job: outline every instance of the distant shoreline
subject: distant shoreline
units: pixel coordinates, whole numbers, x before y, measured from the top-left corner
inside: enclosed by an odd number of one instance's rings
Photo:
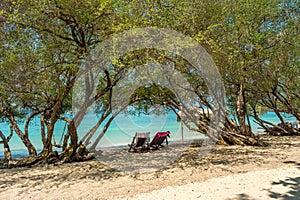
[[[128,143],[119,144],[114,146],[109,146],[96,149],[97,151],[100,150],[112,150],[129,149],[128,145],[132,141],[128,140]],[[25,149],[21,150],[17,150],[11,149],[11,154],[12,152],[13,159],[17,159],[28,156],[28,151]],[[201,137],[194,139],[187,139],[182,141],[181,139],[173,140],[172,139],[169,141],[171,145],[173,144],[185,142],[186,143],[191,143],[195,140],[201,140],[207,138],[205,137],[201,138]],[[261,136],[267,134],[263,131],[257,131],[253,133],[256,135]],[[3,147],[1,150],[0,148],[0,159],[4,159],[3,151]],[[56,148],[53,150],[60,152],[61,152],[61,150]],[[37,152],[39,153],[43,150],[41,149],[37,149]]]
[[[120,145],[104,147],[96,149],[96,151],[103,151],[118,150],[129,149],[128,143],[129,145],[131,141],[127,141],[129,142],[126,144],[120,144]],[[17,159],[28,156],[28,151],[24,149],[25,150],[11,150],[11,151],[13,158],[13,159]],[[183,140],[171,140],[169,141],[169,145],[173,145],[185,143],[189,144],[193,142],[195,140],[200,140],[205,139],[205,137],[203,138],[192,139],[188,139],[181,141]],[[0,151],[0,162],[2,158],[3,160],[4,158],[3,151],[4,150]],[[37,152],[39,153],[43,150],[41,149],[37,149]],[[61,150],[56,148],[55,150],[59,152],[60,154]]]

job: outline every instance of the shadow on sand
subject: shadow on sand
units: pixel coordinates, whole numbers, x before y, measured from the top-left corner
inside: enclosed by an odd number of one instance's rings
[[[226,200],[257,200],[259,199],[255,199],[246,194],[242,193],[244,194],[240,194],[233,198],[232,198]]]
[[[296,177],[289,177],[283,180],[277,181],[272,182],[272,185],[276,186],[277,185],[285,187],[287,190],[287,192],[283,193],[273,191],[269,190],[269,196],[274,199],[291,200],[299,200],[300,198],[300,176]],[[294,164],[300,171],[300,162],[298,163],[294,161],[287,161],[283,163],[290,164]]]
[[[22,192],[26,193],[29,187],[33,191],[38,191],[42,188],[47,189],[63,187],[70,187],[70,185],[77,183],[82,179],[86,180],[90,179],[95,181],[106,180],[121,176],[122,174],[114,169],[109,168],[105,166],[96,160],[93,160],[88,162],[82,163],[67,163],[63,165],[59,165],[55,166],[51,165],[42,167],[28,167],[8,169],[0,169],[0,191],[3,192],[10,189],[12,187],[24,188],[25,189],[18,194],[15,195],[22,195]],[[69,183],[66,185],[65,183]]]
[[[105,151],[101,151],[98,153],[94,152],[94,156],[102,163],[110,167],[118,170],[124,172],[139,172],[154,171],[162,169],[171,164],[181,156],[189,147],[189,143],[178,143],[164,147],[158,150],[136,153],[131,152],[131,153],[128,152],[128,148],[120,149],[113,149]]]

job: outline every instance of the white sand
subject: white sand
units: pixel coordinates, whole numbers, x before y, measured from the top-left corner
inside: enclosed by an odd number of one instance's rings
[[[165,199],[178,200],[192,200],[196,199],[211,200],[259,200],[276,199],[293,200],[300,199],[300,169],[296,167],[291,167],[289,168],[282,168],[267,170],[252,171],[250,172],[238,174],[234,174],[222,177],[212,178],[202,182],[197,182],[179,186],[168,186],[162,189],[152,191],[148,193],[139,194],[132,198],[110,198],[112,199],[145,200],[161,200]],[[10,189],[0,192],[1,199],[108,199],[102,195],[109,187],[108,185],[104,186],[102,181],[80,180],[72,182],[69,181],[51,188],[46,179],[43,185],[37,185],[34,187],[20,187],[16,185]],[[110,189],[117,189],[122,186],[114,182],[112,184]],[[139,192],[139,187],[137,187],[135,192]],[[119,183],[124,183],[121,179]],[[45,187],[47,184],[49,187]]]
[[[300,190],[296,191],[295,189],[300,187],[300,170],[295,167],[291,168],[281,168],[277,169],[256,171],[240,174],[235,174],[223,177],[215,178],[202,182],[198,182],[179,186],[167,187],[163,189],[151,191],[153,192],[138,195],[134,198],[124,198],[122,199],[139,200],[155,200],[159,199],[186,200],[192,200],[196,199],[203,200],[220,200],[233,199],[248,200],[261,199],[259,200],[276,199],[292,199],[296,200],[298,194],[298,199],[300,199]]]

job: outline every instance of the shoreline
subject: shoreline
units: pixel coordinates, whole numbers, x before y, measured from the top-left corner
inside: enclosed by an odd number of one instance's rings
[[[264,140],[270,142],[271,146],[265,147],[233,146],[215,146],[206,156],[202,157],[199,154],[199,147],[190,147],[184,151],[170,163],[162,168],[154,170],[135,170],[131,171],[127,170],[123,171],[118,168],[109,166],[98,160],[94,160],[80,163],[69,163],[61,165],[49,165],[26,168],[4,169],[0,169],[0,196],[4,199],[123,199],[128,199],[132,198],[139,199],[151,199],[154,193],[166,192],[165,199],[176,199],[174,195],[178,195],[177,199],[182,199],[176,192],[178,188],[194,189],[194,193],[191,192],[190,196],[185,196],[185,199],[193,199],[193,195],[203,195],[200,199],[216,191],[229,191],[226,189],[218,188],[217,185],[224,180],[238,188],[240,183],[244,188],[243,194],[248,195],[250,199],[260,199],[259,195],[267,195],[268,199],[274,199],[272,195],[274,191],[266,192],[259,190],[257,192],[257,196],[253,195],[251,188],[259,181],[271,183],[276,183],[282,181],[286,182],[284,176],[297,181],[293,184],[300,184],[300,180],[299,173],[294,174],[300,170],[300,138],[295,136],[286,136],[282,137],[274,136],[268,137],[264,136]],[[163,154],[168,155],[170,152],[163,150],[159,152],[143,153],[126,153],[136,159],[145,159],[147,156]],[[229,193],[219,198],[224,200],[233,199],[238,195],[237,191],[233,190],[234,194]],[[287,195],[293,195],[289,191],[281,190]],[[283,177],[275,173],[277,168]],[[264,178],[266,179],[260,180],[264,174],[270,174]],[[203,185],[207,184],[205,189],[199,191]],[[299,195],[299,189],[294,192]],[[119,155],[126,155],[124,151]],[[285,171],[290,168],[294,171]],[[177,149],[169,149],[169,151],[173,151]],[[291,190],[292,185],[287,189]],[[265,189],[269,189],[266,184]],[[241,177],[237,178],[232,179],[232,177]],[[242,199],[242,197],[235,199]]]
[[[28,155],[26,148],[16,134],[14,134],[11,140],[11,145],[10,143],[11,150],[13,154],[13,157],[17,158]],[[117,144],[114,146],[125,146],[132,141],[133,136],[136,131],[131,131],[133,135],[128,136],[126,132],[122,133],[121,134],[122,130],[115,131],[113,125],[112,130],[108,129],[107,135],[121,136],[119,137],[123,139],[121,143],[113,141]],[[174,133],[175,139],[181,139],[180,126],[173,114],[167,114],[171,116],[170,121],[165,121],[169,124],[162,129],[166,130],[170,130],[173,135]],[[32,141],[37,149],[37,151],[41,151],[42,147],[40,135],[40,129],[34,130],[39,127],[33,124],[33,125],[29,127],[32,131],[31,135],[31,139],[34,140],[35,137],[39,138],[38,140]],[[54,135],[54,136],[58,142],[61,136],[61,132],[64,128],[65,123],[60,123],[56,126],[57,130]],[[265,112],[265,120],[270,121],[276,124],[278,120],[277,119],[272,112]],[[263,129],[259,129],[254,122],[252,122],[253,130],[256,134],[256,132],[264,133]],[[5,133],[9,133],[9,128],[8,124],[1,123],[5,128],[2,127],[2,131]],[[0,143],[0,159],[4,157],[3,154],[3,147]],[[285,117],[286,121],[293,121],[293,118]],[[148,127],[140,123],[140,127]],[[151,130],[148,130],[154,135],[155,131]],[[189,131],[186,128],[185,126],[185,131]],[[142,132],[146,130],[138,130]],[[21,124],[21,128],[23,127]]]
[[[96,151],[109,150],[114,150],[119,149],[117,150],[125,149],[129,146],[127,145],[130,144],[131,140],[128,140],[128,143],[123,143],[113,146],[108,146],[96,149]],[[172,144],[183,143],[181,142],[188,143],[193,143],[193,141],[198,140],[203,140],[207,139],[207,137],[202,135],[201,134],[199,138],[192,138],[184,139],[183,141],[180,139],[169,140],[169,143]],[[11,151],[13,159],[17,159],[28,156],[29,155],[27,150],[25,149],[19,149],[17,150],[11,149]],[[260,136],[266,135],[266,133],[262,131],[257,131],[253,134]],[[4,159],[4,157],[3,152],[4,154],[3,148],[0,148],[0,161]],[[42,151],[42,149],[37,149],[37,151],[38,153]],[[60,149],[56,148],[55,150],[59,152],[61,151]]]
[[[122,150],[128,148],[129,150],[129,146],[131,141],[130,140],[127,144],[125,143],[120,144],[113,146],[107,146],[100,148],[96,149],[96,151],[103,151],[118,150]],[[203,138],[202,134],[199,138],[195,139],[189,139],[189,138],[182,141],[182,140],[177,139],[173,140],[169,140],[169,144],[174,145],[184,143],[191,143],[195,140],[204,140],[206,139],[205,135]],[[29,155],[27,150],[25,149],[21,149],[23,150],[11,150],[12,155],[13,159],[19,159],[23,157],[25,157]],[[4,160],[3,150],[3,148],[0,152],[0,162],[3,158]],[[61,152],[61,150],[57,148],[56,148],[53,150],[60,152]],[[37,151],[38,153],[42,151],[42,149],[37,149]]]

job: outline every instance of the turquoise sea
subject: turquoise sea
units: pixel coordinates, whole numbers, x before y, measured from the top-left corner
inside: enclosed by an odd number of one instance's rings
[[[181,123],[177,121],[177,116],[172,112],[167,113],[169,114],[159,116],[153,115],[129,116],[122,114],[117,117],[112,123],[107,132],[98,145],[97,148],[111,148],[123,146],[127,146],[127,144],[131,143],[133,137],[136,132],[150,132],[150,136],[152,139],[156,132],[161,131],[170,131],[171,133],[170,142],[175,141],[198,139],[202,138],[205,136],[188,130],[184,125],[182,132]],[[40,122],[39,117],[35,117],[32,121],[29,127],[29,135],[30,139],[38,151],[41,151],[42,147],[40,131]],[[27,155],[27,152],[25,147],[15,132],[9,144],[14,158]],[[91,113],[86,115],[82,123],[78,128],[78,131],[80,138],[97,122],[98,117],[94,114]],[[60,143],[63,132],[67,132],[64,121],[58,121],[55,127],[54,136],[55,143]],[[273,112],[267,112],[262,117],[264,120],[276,123],[280,121]],[[5,135],[9,135],[9,124],[6,122],[0,122],[0,129]],[[254,132],[259,132],[263,131],[251,117],[251,125]],[[288,115],[284,115],[286,121],[295,121],[295,118],[291,117]],[[0,144],[0,158],[3,158],[3,144]],[[24,128],[25,122],[19,121],[20,128]],[[104,126],[102,126],[95,135],[97,136]]]

